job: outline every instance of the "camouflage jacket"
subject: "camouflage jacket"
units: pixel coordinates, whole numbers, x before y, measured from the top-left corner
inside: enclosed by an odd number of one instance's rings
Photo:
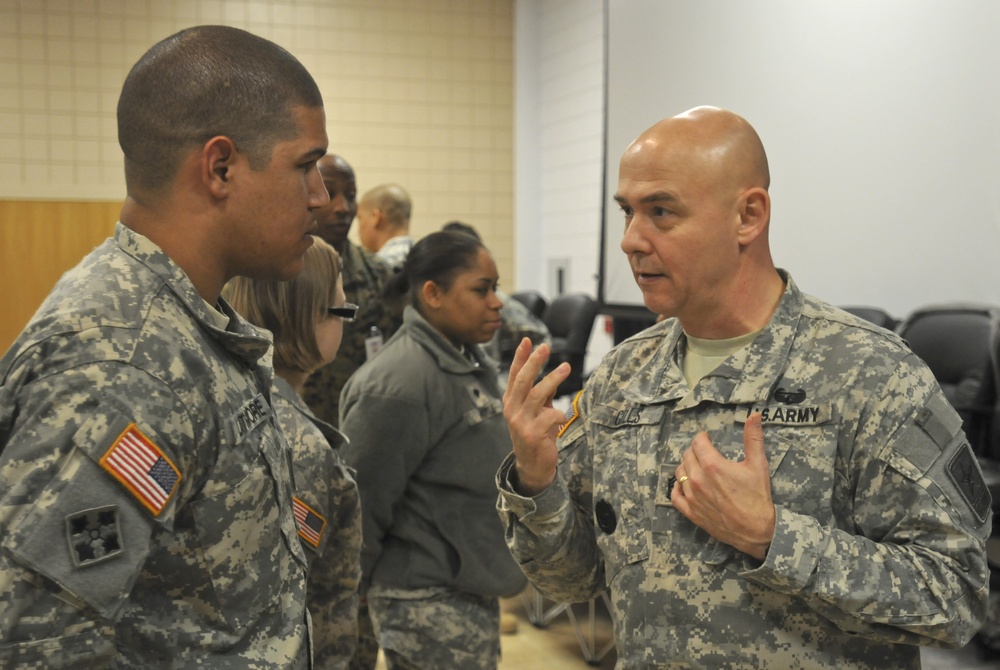
[[[328,670],[348,667],[357,645],[358,598],[360,577],[361,525],[360,499],[354,478],[337,451],[347,441],[339,431],[317,419],[285,380],[277,376],[274,389],[274,409],[292,451],[292,472],[295,495],[295,514],[300,538],[309,562],[307,605],[312,616],[313,646],[316,667]]]
[[[370,363],[358,371],[343,390],[343,430],[351,439],[344,449],[344,459],[356,469],[362,500],[364,538],[363,565],[364,579],[389,588],[417,589],[439,586],[482,596],[514,595],[526,582],[505,548],[502,528],[496,522],[494,472],[510,449],[510,439],[503,416],[495,370],[475,347],[468,347],[470,358],[463,355],[412,307],[406,307],[403,326]]]
[[[219,329],[219,316],[199,295],[183,271],[149,240],[118,224],[114,235],[63,277],[0,363],[0,668],[179,667],[307,667],[310,661],[308,619],[305,607],[306,561],[294,523],[287,447],[270,409],[270,337],[246,323],[221,300],[230,325]]]
[[[346,240],[341,254],[343,283],[347,301],[360,305],[357,317],[353,322],[345,324],[342,342],[335,360],[318,370],[307,380],[304,397],[308,405],[318,418],[333,426],[339,426],[339,412],[340,394],[348,379],[367,359],[365,341],[373,326],[379,329],[385,342],[398,329],[402,322],[401,309],[395,309],[385,303],[382,292],[390,273],[388,265],[370,252]]]
[[[530,500],[512,493],[509,458],[498,473],[499,503],[512,553],[538,588],[560,600],[583,600],[607,588],[611,596],[621,668],[918,668],[918,644],[963,645],[975,632],[984,614],[988,587],[984,545],[991,523],[990,498],[959,421],[927,367],[894,335],[799,292],[788,276],[786,292],[770,323],[751,344],[734,354],[691,389],[680,372],[685,341],[679,323],[671,318],[627,340],[608,354],[577,399],[560,438],[559,476],[554,484]],[[762,563],[713,539],[670,506],[674,471],[696,433],[707,430],[717,450],[732,460],[743,458],[742,423],[752,411],[761,411],[777,516],[773,541]]]

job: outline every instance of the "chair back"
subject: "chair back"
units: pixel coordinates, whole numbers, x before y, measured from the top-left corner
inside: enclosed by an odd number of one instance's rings
[[[581,293],[559,295],[550,302],[544,314],[543,321],[548,328],[552,337],[552,351],[545,371],[553,369],[564,361],[570,363],[572,370],[570,376],[562,383],[557,391],[557,397],[573,393],[583,388],[583,370],[586,353],[598,308],[597,302],[591,296]]]
[[[1000,445],[996,441],[1000,436],[1000,426],[995,426],[998,413],[998,398],[995,377],[995,364],[1000,338],[997,333],[1000,322],[1000,307],[989,305],[963,304],[951,304],[925,307],[914,311],[900,324],[897,331],[908,343],[912,351],[926,363],[940,385],[947,399],[962,417],[965,433],[977,455],[992,458],[1000,458]]]
[[[522,304],[535,316],[539,318],[543,318],[547,307],[547,302],[540,292],[533,290],[525,290],[511,293],[509,297],[514,299]]]

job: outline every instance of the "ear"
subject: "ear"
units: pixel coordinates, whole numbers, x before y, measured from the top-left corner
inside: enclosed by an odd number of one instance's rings
[[[372,210],[372,215],[374,223],[373,226],[375,229],[382,230],[385,226],[385,218],[381,210],[377,208]]]
[[[768,192],[764,189],[759,187],[754,187],[744,192],[740,197],[739,207],[740,217],[740,224],[738,234],[738,240],[742,247],[748,245],[764,233],[768,226],[770,215],[770,200]]]
[[[428,279],[421,288],[421,296],[424,304],[431,309],[436,309],[440,307],[443,294],[440,287],[434,282]]]
[[[231,171],[236,161],[237,153],[235,145],[230,138],[223,136],[216,136],[207,141],[202,149],[201,158],[201,173],[203,182],[211,194],[217,198],[225,198],[229,193],[232,187],[231,180]]]

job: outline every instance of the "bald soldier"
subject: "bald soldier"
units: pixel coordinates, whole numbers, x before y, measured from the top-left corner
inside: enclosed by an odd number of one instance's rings
[[[577,602],[609,589],[621,668],[919,668],[919,645],[958,647],[968,642],[983,620],[988,588],[984,542],[991,525],[990,498],[960,422],[927,368],[899,338],[801,292],[787,272],[774,268],[768,243],[770,208],[768,167],[761,141],[748,122],[727,110],[697,108],[657,123],[634,141],[621,158],[617,194],[626,225],[621,244],[649,309],[667,318],[610,351],[574,401],[570,417],[551,407],[552,394],[568,373],[565,364],[532,386],[549,352],[520,344],[504,404],[514,447],[498,473],[499,505],[510,549],[533,584],[554,598]]]
[[[0,668],[309,668],[311,659],[306,597],[306,562],[293,513],[287,445],[271,411],[271,338],[245,321],[219,296],[224,283],[236,274],[271,280],[289,280],[301,270],[316,227],[314,211],[329,200],[316,164],[328,146],[323,100],[314,79],[290,53],[268,41],[232,27],[204,26],[186,29],[154,45],[127,74],[118,103],[118,137],[124,155],[127,194],[114,235],[62,277],[0,365]]]

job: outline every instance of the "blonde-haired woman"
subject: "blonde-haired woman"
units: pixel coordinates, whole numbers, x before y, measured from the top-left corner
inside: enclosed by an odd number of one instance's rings
[[[312,617],[314,658],[317,668],[347,668],[357,643],[357,615],[360,572],[361,524],[359,497],[355,481],[338,452],[346,438],[336,429],[315,417],[300,397],[306,379],[313,370],[334,360],[341,341],[344,322],[353,319],[358,307],[345,302],[339,254],[318,237],[305,255],[305,267],[298,277],[288,282],[265,281],[236,277],[224,289],[225,298],[252,323],[273,333],[275,381],[272,391],[272,403],[281,428],[291,448],[295,516],[300,538],[308,560],[307,605]]]

